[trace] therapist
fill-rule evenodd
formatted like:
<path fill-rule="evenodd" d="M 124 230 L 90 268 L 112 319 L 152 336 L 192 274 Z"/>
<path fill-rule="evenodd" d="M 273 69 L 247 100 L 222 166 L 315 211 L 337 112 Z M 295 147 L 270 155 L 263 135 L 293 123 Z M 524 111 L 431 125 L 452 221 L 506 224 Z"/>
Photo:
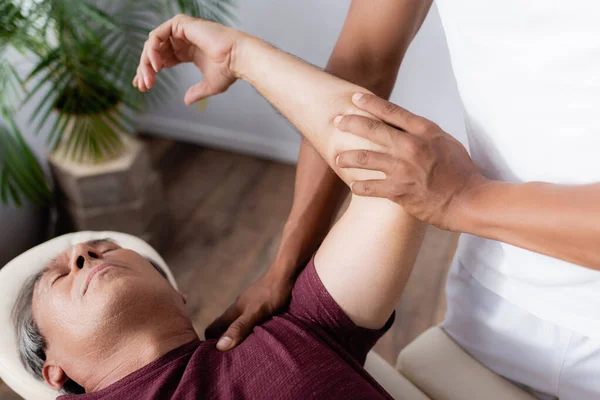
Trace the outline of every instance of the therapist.
<path fill-rule="evenodd" d="M 540 398 L 600 399 L 600 182 L 600 3 L 596 0 L 574 0 L 566 3 L 541 0 L 483 2 L 479 0 L 437 0 L 446 34 L 453 66 L 464 107 L 471 157 L 460 143 L 432 122 L 411 131 L 400 123 L 407 112 L 375 96 L 355 96 L 355 104 L 386 122 L 377 124 L 361 117 L 343 117 L 338 123 L 339 128 L 383 144 L 385 153 L 351 152 L 339 155 L 338 166 L 384 171 L 386 180 L 353 183 L 354 194 L 390 198 L 416 217 L 443 229 L 463 232 L 449 276 L 447 288 L 448 311 L 442 328 L 475 358 L 499 374 L 536 392 Z M 307 141 L 300 148 L 294 201 L 276 258 L 267 273 L 237 299 L 235 303 L 207 329 L 207 336 L 221 336 L 220 350 L 228 350 L 238 345 L 254 326 L 286 306 L 295 277 L 325 235 L 345 193 L 343 184 Z M 354 0 L 326 71 L 369 89 L 382 98 L 389 98 L 404 54 L 427 14 L 432 1 L 410 0 Z"/>

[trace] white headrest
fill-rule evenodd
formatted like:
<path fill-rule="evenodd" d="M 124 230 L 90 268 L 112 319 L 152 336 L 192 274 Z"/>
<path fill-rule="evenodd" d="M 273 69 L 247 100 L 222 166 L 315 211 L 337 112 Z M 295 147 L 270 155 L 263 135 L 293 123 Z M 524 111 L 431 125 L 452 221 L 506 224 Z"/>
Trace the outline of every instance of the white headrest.
<path fill-rule="evenodd" d="M 12 309 L 21 288 L 26 279 L 42 269 L 50 259 L 54 257 L 64 250 L 78 243 L 97 239 L 110 238 L 116 241 L 121 247 L 133 250 L 145 257 L 152 259 L 164 270 L 172 284 L 177 287 L 174 279 L 168 267 L 160 255 L 146 242 L 132 235 L 115 232 L 106 231 L 104 232 L 83 232 L 73 233 L 61 236 L 39 245 L 16 257 L 0 270 L 0 378 L 18 394 L 28 400 L 37 400 L 54 399 L 60 394 L 51 389 L 43 382 L 39 381 L 30 375 L 23 366 L 19 359 L 15 329 L 11 317 Z"/>

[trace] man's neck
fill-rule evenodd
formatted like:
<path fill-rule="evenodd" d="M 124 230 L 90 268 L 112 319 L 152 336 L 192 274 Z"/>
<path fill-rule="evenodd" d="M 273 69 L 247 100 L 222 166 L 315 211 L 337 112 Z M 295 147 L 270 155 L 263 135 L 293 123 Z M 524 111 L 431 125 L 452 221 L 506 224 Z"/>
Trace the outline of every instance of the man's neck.
<path fill-rule="evenodd" d="M 107 349 L 95 351 L 97 357 L 89 357 L 95 360 L 93 365 L 87 371 L 94 371 L 79 383 L 86 389 L 86 393 L 96 392 L 105 388 L 163 356 L 170 351 L 199 338 L 192 326 L 181 328 L 177 328 L 164 324 L 162 329 L 153 329 L 137 332 L 132 336 L 130 331 L 126 334 L 121 334 L 122 340 Z"/>

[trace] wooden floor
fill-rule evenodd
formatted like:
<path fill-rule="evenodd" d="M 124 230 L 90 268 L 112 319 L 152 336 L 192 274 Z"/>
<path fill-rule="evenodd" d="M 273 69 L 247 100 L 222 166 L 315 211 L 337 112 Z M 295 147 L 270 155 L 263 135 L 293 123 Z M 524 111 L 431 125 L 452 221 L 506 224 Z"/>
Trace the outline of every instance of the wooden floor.
<path fill-rule="evenodd" d="M 281 232 L 292 203 L 295 167 L 237 154 L 209 149 L 162 139 L 146 138 L 155 166 L 161 173 L 166 197 L 165 202 L 167 221 L 166 231 L 159 250 L 172 270 L 181 290 L 186 294 L 195 325 L 199 333 L 233 301 L 240 292 L 265 272 L 278 247 Z M 456 244 L 456 236 L 430 227 L 413 273 L 398 306 L 395 324 L 374 349 L 392 365 L 403 347 L 429 327 L 440 322 L 445 312 L 444 287 L 449 263 Z M 18 398 L 0 381 L 0 400 L 10 400 Z"/>

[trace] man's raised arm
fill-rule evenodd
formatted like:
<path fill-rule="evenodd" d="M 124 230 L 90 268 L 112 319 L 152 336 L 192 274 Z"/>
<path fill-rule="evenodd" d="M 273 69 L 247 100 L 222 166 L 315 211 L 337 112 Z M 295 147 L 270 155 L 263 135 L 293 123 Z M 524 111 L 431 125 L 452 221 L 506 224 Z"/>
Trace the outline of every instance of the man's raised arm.
<path fill-rule="evenodd" d="M 183 62 L 194 62 L 204 74 L 206 80 L 189 89 L 185 101 L 189 104 L 203 97 L 225 91 L 237 78 L 241 77 L 252 84 L 298 128 L 330 166 L 335 166 L 334 157 L 339 151 L 357 148 L 378 149 L 376 144 L 337 130 L 333 119 L 341 114 L 356 113 L 356 107 L 352 104 L 351 97 L 354 92 L 369 92 L 362 88 L 332 76 L 270 46 L 261 40 L 210 22 L 179 16 L 155 29 L 146 46 L 134 84 L 144 91 L 153 85 L 156 71 Z M 360 178 L 351 172 L 342 177 L 347 183 Z M 368 174 L 374 178 L 381 175 Z"/>
<path fill-rule="evenodd" d="M 239 296 L 205 331 L 206 338 L 228 338 L 218 344 L 221 350 L 231 349 L 250 333 L 254 326 L 269 318 L 288 303 L 293 282 L 310 257 L 317 249 L 330 228 L 331 223 L 348 191 L 347 187 L 310 144 L 307 140 L 302 138 L 296 171 L 293 205 L 283 230 L 279 249 L 267 272 Z M 431 2 L 419 0 L 382 0 L 375 4 L 370 0 L 353 0 L 349 10 L 341 33 L 325 69 L 328 73 L 359 85 L 386 99 L 391 95 L 401 62 L 408 47 L 424 20 Z"/>

